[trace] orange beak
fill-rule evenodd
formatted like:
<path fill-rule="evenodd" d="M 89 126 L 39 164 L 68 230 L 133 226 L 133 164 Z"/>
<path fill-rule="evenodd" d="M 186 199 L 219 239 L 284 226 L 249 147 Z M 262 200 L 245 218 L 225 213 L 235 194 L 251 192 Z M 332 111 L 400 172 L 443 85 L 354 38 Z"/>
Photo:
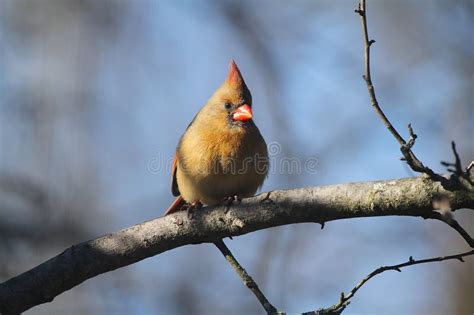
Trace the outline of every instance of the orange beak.
<path fill-rule="evenodd" d="M 251 119 L 252 119 L 252 110 L 250 106 L 246 104 L 243 105 L 237 108 L 233 115 L 233 120 L 236 121 L 247 121 Z"/>

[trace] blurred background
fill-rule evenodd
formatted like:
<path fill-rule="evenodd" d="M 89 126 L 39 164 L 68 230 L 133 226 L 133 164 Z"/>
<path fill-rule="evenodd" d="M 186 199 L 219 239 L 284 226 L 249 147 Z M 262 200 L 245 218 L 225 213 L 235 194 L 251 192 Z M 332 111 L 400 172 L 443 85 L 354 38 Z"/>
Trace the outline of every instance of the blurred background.
<path fill-rule="evenodd" d="M 277 142 L 282 149 L 273 159 L 286 157 L 319 161 L 314 172 L 272 171 L 262 190 L 406 177 L 415 175 L 399 160 L 399 147 L 372 110 L 363 79 L 363 53 L 360 22 L 354 11 L 357 1 L 287 1 L 279 0 L 227 1 L 152 1 L 0 0 L 0 282 L 31 268 L 69 246 L 161 215 L 171 201 L 169 166 L 178 139 L 194 115 L 225 78 L 229 60 L 235 58 L 253 94 L 255 119 L 267 142 Z M 455 140 L 464 163 L 474 158 L 474 36 L 474 1 L 384 1 L 368 1 L 369 33 L 378 42 L 373 46 L 372 73 L 381 106 L 402 134 L 410 121 L 419 137 L 415 150 L 423 162 L 442 173 L 441 160 L 453 161 L 449 141 Z M 410 255 L 417 258 L 458 253 L 466 249 L 464 242 L 451 228 L 437 222 L 413 218 L 388 217 L 329 222 L 323 231 L 317 224 L 302 224 L 269 229 L 225 241 L 277 308 L 293 313 L 329 306 L 338 301 L 339 293 L 351 289 L 361 278 L 378 266 L 406 261 Z M 27 314 L 262 314 L 261 307 L 213 245 L 203 244 L 183 247 L 92 279 L 55 298 L 54 302 L 31 309 Z M 464 264 L 455 261 L 410 267 L 399 273 L 385 273 L 372 280 L 360 290 L 344 314 L 472 314 L 474 310 L 474 260 L 469 257 Z M 474 233 L 473 211 L 461 210 L 455 215 L 470 233 Z"/>

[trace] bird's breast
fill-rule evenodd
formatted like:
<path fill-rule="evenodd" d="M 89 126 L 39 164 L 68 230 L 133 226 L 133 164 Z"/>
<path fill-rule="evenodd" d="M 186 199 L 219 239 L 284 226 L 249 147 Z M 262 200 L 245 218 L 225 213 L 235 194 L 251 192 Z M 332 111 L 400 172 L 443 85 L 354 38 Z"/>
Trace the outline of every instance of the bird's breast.
<path fill-rule="evenodd" d="M 180 143 L 179 152 L 180 159 L 178 167 L 178 186 L 185 200 L 191 200 L 196 199 L 208 204 L 216 202 L 227 196 L 236 195 L 244 197 L 253 195 L 262 184 L 268 172 L 268 156 L 265 142 L 257 129 L 255 134 L 242 131 L 217 132 L 205 131 L 198 132 L 193 136 L 193 131 L 185 135 Z"/>

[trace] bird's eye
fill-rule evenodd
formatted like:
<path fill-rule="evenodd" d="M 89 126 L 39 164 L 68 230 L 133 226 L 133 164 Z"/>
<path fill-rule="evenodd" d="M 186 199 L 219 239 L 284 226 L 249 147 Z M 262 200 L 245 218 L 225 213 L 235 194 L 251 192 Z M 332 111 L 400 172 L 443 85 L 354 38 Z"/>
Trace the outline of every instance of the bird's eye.
<path fill-rule="evenodd" d="M 233 105 L 228 102 L 227 101 L 224 105 L 225 109 L 229 110 L 229 108 L 230 110 L 232 106 Z"/>

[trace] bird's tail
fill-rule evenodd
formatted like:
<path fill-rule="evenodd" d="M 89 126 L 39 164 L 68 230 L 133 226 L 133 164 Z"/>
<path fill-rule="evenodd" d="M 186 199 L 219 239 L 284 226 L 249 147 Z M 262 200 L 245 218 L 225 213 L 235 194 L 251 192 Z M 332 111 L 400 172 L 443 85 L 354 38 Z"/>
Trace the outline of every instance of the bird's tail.
<path fill-rule="evenodd" d="M 166 211 L 164 215 L 166 216 L 167 215 L 180 211 L 180 210 L 186 203 L 180 194 L 175 200 Z"/>

